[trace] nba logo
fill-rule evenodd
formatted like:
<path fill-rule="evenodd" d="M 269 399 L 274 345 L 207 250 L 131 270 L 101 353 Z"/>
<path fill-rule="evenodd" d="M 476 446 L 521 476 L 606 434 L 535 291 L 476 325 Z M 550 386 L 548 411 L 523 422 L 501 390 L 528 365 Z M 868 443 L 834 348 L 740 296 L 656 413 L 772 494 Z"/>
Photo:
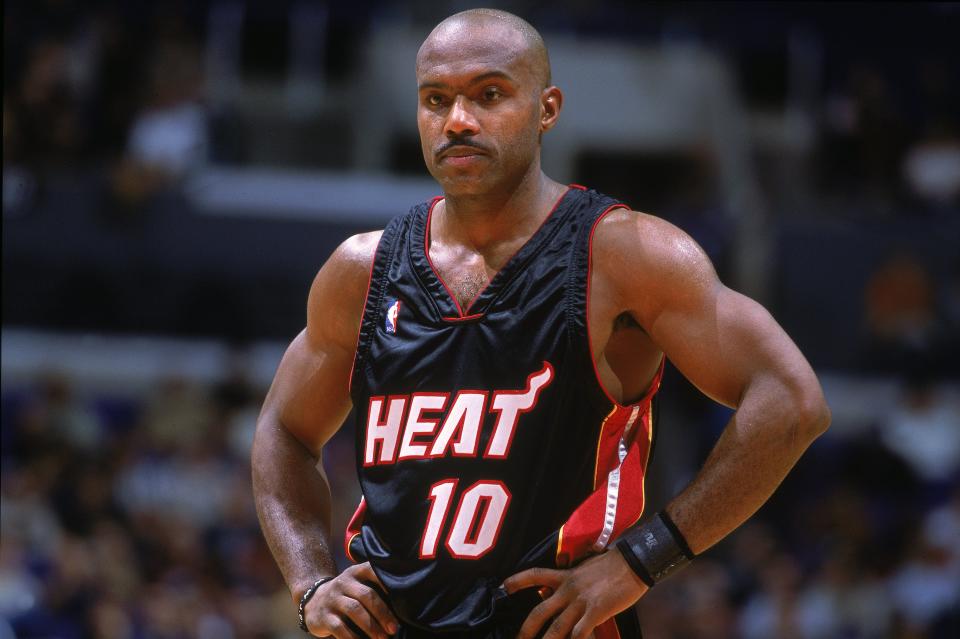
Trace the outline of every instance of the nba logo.
<path fill-rule="evenodd" d="M 388 333 L 395 334 L 397 331 L 399 311 L 401 302 L 399 299 L 393 301 L 391 305 L 388 308 L 386 315 L 385 328 Z"/>

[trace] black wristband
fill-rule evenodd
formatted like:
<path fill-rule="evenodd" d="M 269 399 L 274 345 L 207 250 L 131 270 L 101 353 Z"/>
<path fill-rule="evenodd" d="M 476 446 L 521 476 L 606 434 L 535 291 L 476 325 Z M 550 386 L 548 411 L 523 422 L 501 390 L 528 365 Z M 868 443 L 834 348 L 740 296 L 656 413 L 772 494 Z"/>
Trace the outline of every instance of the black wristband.
<path fill-rule="evenodd" d="M 687 564 L 694 556 L 684 538 L 680 534 L 675 525 L 665 513 L 661 512 L 655 518 L 643 525 L 627 531 L 618 541 L 616 545 L 631 568 L 647 586 L 651 587 Z"/>
<path fill-rule="evenodd" d="M 657 515 L 668 529 L 680 548 L 686 558 L 692 561 L 696 556 L 690 548 L 685 538 L 679 530 L 666 510 L 661 510 Z"/>
<path fill-rule="evenodd" d="M 305 607 L 309 601 L 323 584 L 335 578 L 335 576 L 329 576 L 318 579 L 301 597 L 298 608 L 298 624 L 301 630 L 309 634 L 311 634 L 306 625 L 305 612 Z"/>
<path fill-rule="evenodd" d="M 621 553 L 629 566 L 646 585 L 650 589 L 655 585 L 655 581 L 635 553 L 631 550 L 630 545 L 623 537 L 616 542 L 616 547 Z"/>

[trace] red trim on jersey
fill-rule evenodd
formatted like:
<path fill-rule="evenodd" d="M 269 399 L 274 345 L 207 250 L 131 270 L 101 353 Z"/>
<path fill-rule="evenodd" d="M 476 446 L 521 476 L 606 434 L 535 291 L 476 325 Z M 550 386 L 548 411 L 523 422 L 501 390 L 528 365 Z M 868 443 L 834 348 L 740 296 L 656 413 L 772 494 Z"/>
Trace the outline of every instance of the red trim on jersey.
<path fill-rule="evenodd" d="M 451 457 L 477 457 L 479 446 L 480 432 L 483 427 L 484 420 L 487 410 L 490 392 L 486 390 L 465 390 L 459 390 L 450 405 L 450 409 L 445 416 L 436 437 L 431 445 L 427 457 L 433 459 L 445 457 L 449 451 Z M 482 404 L 474 438 L 471 450 L 465 453 L 457 453 L 455 447 L 463 443 L 464 431 L 467 425 L 467 411 L 458 420 L 453 433 L 459 436 L 454 440 L 453 435 L 441 452 L 435 454 L 432 452 L 435 447 L 440 436 L 461 396 L 466 394 L 482 396 Z"/>
<path fill-rule="evenodd" d="M 645 431 L 648 438 L 648 443 L 641 470 L 641 494 L 645 495 L 645 488 L 646 470 L 649 464 L 652 448 L 655 428 L 652 405 L 645 413 Z M 625 524 L 624 529 L 632 528 L 639 520 L 643 511 L 642 506 L 639 513 L 638 511 L 634 520 Z"/>
<path fill-rule="evenodd" d="M 435 207 L 438 202 L 444 199 L 442 196 L 437 196 L 431 202 L 428 209 L 424 235 L 424 251 L 428 263 L 450 298 L 454 303 L 460 318 L 464 317 L 464 313 L 456 297 L 454 296 L 434 265 L 430 256 L 430 235 L 432 214 Z"/>
<path fill-rule="evenodd" d="M 347 380 L 348 384 L 348 396 L 352 396 L 352 382 L 357 356 L 357 351 L 359 350 L 361 334 L 369 296 L 370 289 L 372 284 L 373 274 L 377 255 L 382 237 L 382 233 L 370 263 L 367 286 L 366 290 L 355 342 L 354 355 L 349 376 Z"/>
<path fill-rule="evenodd" d="M 355 512 L 351 518 L 346 528 L 345 535 L 345 553 L 348 559 L 354 563 L 357 563 L 357 559 L 352 556 L 350 549 L 350 545 L 354 537 L 361 534 L 361 528 L 366 510 L 366 504 L 365 500 L 362 496 L 359 504 Z"/>
<path fill-rule="evenodd" d="M 621 639 L 621 634 L 614 618 L 610 618 L 595 628 L 593 632 L 593 637 L 596 639 Z"/>
<path fill-rule="evenodd" d="M 429 452 L 437 435 L 442 417 L 432 418 L 424 417 L 424 413 L 444 413 L 449 403 L 450 393 L 417 392 L 410 396 L 406 417 L 401 426 L 401 432 L 398 439 L 396 462 L 417 459 L 426 459 L 430 457 Z M 443 402 L 440 408 L 431 408 L 419 407 L 419 412 L 415 414 L 413 408 L 414 400 L 419 397 L 429 397 L 442 398 Z M 408 433 L 410 433 L 410 440 L 408 444 L 408 448 L 423 446 L 425 452 L 403 455 L 403 449 Z M 432 430 L 416 433 L 409 431 L 414 422 L 419 425 L 432 425 Z M 425 437 L 429 435 L 431 438 L 429 442 L 418 441 L 416 437 Z"/>
<path fill-rule="evenodd" d="M 484 314 L 465 315 L 463 309 L 435 267 L 430 256 L 430 233 L 432 213 L 435 205 L 443 197 L 437 197 L 431 203 L 427 215 L 424 243 L 424 249 L 427 260 L 436 277 L 441 283 L 457 309 L 460 321 L 471 319 L 482 316 Z M 502 265 L 507 266 L 513 259 L 542 228 L 553 215 L 570 189 L 576 187 L 572 184 L 559 196 L 548 214 L 534 232 Z M 488 279 L 487 283 L 474 297 L 467 306 L 465 310 L 470 311 L 477 299 L 486 291 L 490 284 L 502 268 Z M 450 322 L 452 318 L 442 318 Z"/>
<path fill-rule="evenodd" d="M 626 405 L 620 403 L 609 391 L 603 383 L 596 361 L 593 356 L 592 338 L 590 328 L 591 283 L 593 243 L 594 234 L 599 223 L 611 212 L 618 209 L 629 209 L 625 204 L 614 204 L 607 208 L 596 218 L 590 232 L 588 243 L 588 261 L 586 277 L 586 321 L 587 339 L 591 357 L 591 361 L 597 383 L 609 400 L 616 406 L 621 408 L 641 404 L 654 394 L 659 387 L 663 366 L 663 362 L 647 390 L 640 400 Z"/>
<path fill-rule="evenodd" d="M 607 480 L 611 472 L 618 469 L 619 475 L 616 490 L 615 513 L 607 544 L 639 519 L 645 504 L 644 480 L 652 441 L 652 414 L 651 397 L 646 397 L 643 406 L 615 408 L 603 424 L 599 448 L 594 490 L 577 508 L 561 528 L 556 557 L 558 567 L 570 566 L 589 554 L 596 552 L 595 544 L 608 523 L 606 519 L 608 513 L 610 494 Z M 626 447 L 626 454 L 621 463 L 619 457 L 619 448 L 621 437 Z M 623 436 L 634 408 L 639 411 L 628 432 Z"/>
<path fill-rule="evenodd" d="M 368 400 L 366 422 L 364 426 L 364 467 L 394 464 L 401 444 L 401 440 L 405 430 L 405 423 L 408 417 L 408 411 L 411 401 L 411 395 L 390 395 L 388 396 L 371 396 Z M 382 459 L 386 449 L 384 440 L 379 443 L 380 451 L 377 455 L 377 442 L 373 443 L 373 461 L 368 462 L 366 458 L 366 447 L 371 436 L 370 429 L 371 406 L 374 401 L 381 401 L 381 407 L 375 419 L 374 427 L 382 427 L 388 424 L 392 405 L 394 401 L 402 401 L 401 411 L 396 440 L 388 458 Z M 382 424 L 380 420 L 381 415 L 384 418 Z"/>
<path fill-rule="evenodd" d="M 430 503 L 428 510 L 427 518 L 423 529 L 418 547 L 419 559 L 435 559 L 437 550 L 440 545 L 441 540 L 445 528 L 448 528 L 447 517 L 455 495 L 459 480 L 454 478 L 441 480 L 431 485 L 428 491 L 428 499 Z M 445 484 L 449 484 L 452 486 L 448 500 L 440 516 L 440 522 L 437 529 L 436 539 L 434 545 L 433 552 L 428 554 L 423 553 L 424 541 L 434 514 L 434 510 L 437 506 L 436 499 L 433 492 L 436 487 Z"/>
<path fill-rule="evenodd" d="M 633 410 L 631 407 L 618 407 L 614 408 L 602 424 L 597 444 L 593 485 L 594 490 L 600 487 L 601 482 L 605 484 L 606 476 L 618 463 L 618 452 L 620 439 L 626 425 Z"/>
<path fill-rule="evenodd" d="M 512 494 L 504 482 L 497 480 L 478 480 L 461 493 L 444 541 L 444 545 L 452 557 L 459 559 L 476 560 L 482 558 L 495 548 L 502 530 L 512 498 Z M 460 517 L 465 498 L 470 491 L 480 485 L 497 485 L 502 488 L 507 499 L 500 514 L 490 546 L 474 556 L 458 554 L 450 545 L 450 538 L 456 524 Z M 476 524 L 475 520 L 477 516 L 482 514 L 484 519 L 489 515 L 489 503 L 482 510 L 478 501 L 478 507 L 467 530 L 473 529 Z M 478 537 L 483 522 L 482 518 L 478 526 Z M 487 496 L 488 502 L 492 499 Z M 470 543 L 466 538 L 465 543 Z M 485 499 L 482 495 L 479 499 Z M 472 543 L 476 543 L 475 539 Z"/>
<path fill-rule="evenodd" d="M 545 360 L 543 368 L 527 376 L 524 389 L 515 391 L 495 391 L 490 399 L 489 412 L 498 414 L 483 456 L 486 459 L 507 459 L 519 422 L 520 416 L 530 412 L 537 406 L 541 393 L 555 378 L 555 371 L 551 363 Z M 498 396 L 522 396 L 532 391 L 532 379 L 545 373 L 549 373 L 548 377 L 537 389 L 534 393 L 531 406 L 525 409 L 518 410 L 510 428 L 508 440 L 502 454 L 495 454 L 491 453 L 494 442 L 495 436 L 502 427 L 500 423 L 504 409 L 493 407 Z"/>
<path fill-rule="evenodd" d="M 487 495 L 481 495 L 478 499 L 478 503 L 472 520 L 464 538 L 464 543 L 474 545 L 478 543 L 480 535 L 482 531 L 482 524 L 487 516 L 494 497 Z"/>
<path fill-rule="evenodd" d="M 456 317 L 450 316 L 446 317 L 442 317 L 442 320 L 449 322 L 464 322 L 478 319 L 483 317 L 485 315 L 482 313 L 473 314 L 460 317 Z"/>
<path fill-rule="evenodd" d="M 569 184 L 570 187 L 573 188 L 580 190 L 586 191 L 587 189 L 588 188 L 584 186 L 579 184 Z"/>

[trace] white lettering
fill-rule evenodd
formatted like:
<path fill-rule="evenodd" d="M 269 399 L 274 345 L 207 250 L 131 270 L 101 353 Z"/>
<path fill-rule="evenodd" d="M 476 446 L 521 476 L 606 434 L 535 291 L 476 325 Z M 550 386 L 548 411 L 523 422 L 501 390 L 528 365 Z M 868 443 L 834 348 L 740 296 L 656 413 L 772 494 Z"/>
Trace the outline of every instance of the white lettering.
<path fill-rule="evenodd" d="M 392 463 L 395 456 L 398 436 L 407 400 L 405 396 L 390 398 L 388 413 L 385 422 L 381 420 L 384 401 L 383 397 L 372 397 L 369 404 L 367 426 L 364 465 L 372 465 L 378 463 Z M 376 460 L 376 445 L 380 443 L 380 453 L 379 460 Z"/>
<path fill-rule="evenodd" d="M 506 458 L 520 414 L 529 411 L 536 405 L 540 391 L 553 380 L 553 367 L 545 361 L 544 369 L 528 377 L 526 390 L 522 391 L 498 391 L 494 394 L 491 410 L 499 413 L 495 427 L 484 456 L 488 458 Z"/>
<path fill-rule="evenodd" d="M 450 410 L 430 451 L 430 457 L 440 457 L 446 454 L 454 435 L 459 431 L 459 437 L 453 444 L 454 456 L 475 456 L 477 452 L 480 426 L 482 422 L 487 395 L 486 392 L 464 391 L 458 393 Z"/>
<path fill-rule="evenodd" d="M 425 457 L 427 450 L 427 444 L 414 442 L 414 438 L 418 435 L 434 435 L 439 420 L 422 419 L 422 413 L 426 411 L 442 411 L 449 396 L 445 394 L 417 394 L 412 397 L 409 411 L 405 426 L 398 460 Z"/>

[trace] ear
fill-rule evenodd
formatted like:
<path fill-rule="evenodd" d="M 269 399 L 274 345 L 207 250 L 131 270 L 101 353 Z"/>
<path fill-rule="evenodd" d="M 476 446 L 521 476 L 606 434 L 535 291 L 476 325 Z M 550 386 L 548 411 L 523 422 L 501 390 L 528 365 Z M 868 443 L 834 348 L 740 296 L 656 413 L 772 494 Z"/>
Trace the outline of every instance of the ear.
<path fill-rule="evenodd" d="M 563 101 L 563 95 L 560 89 L 555 86 L 549 86 L 542 91 L 540 98 L 541 107 L 540 128 L 541 133 L 545 132 L 553 128 L 558 121 Z"/>

